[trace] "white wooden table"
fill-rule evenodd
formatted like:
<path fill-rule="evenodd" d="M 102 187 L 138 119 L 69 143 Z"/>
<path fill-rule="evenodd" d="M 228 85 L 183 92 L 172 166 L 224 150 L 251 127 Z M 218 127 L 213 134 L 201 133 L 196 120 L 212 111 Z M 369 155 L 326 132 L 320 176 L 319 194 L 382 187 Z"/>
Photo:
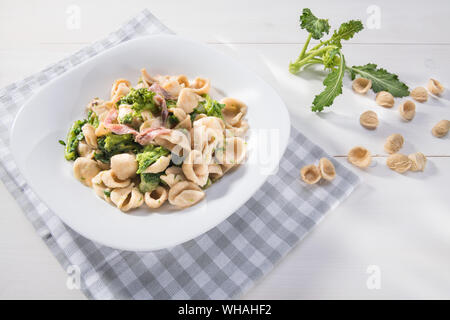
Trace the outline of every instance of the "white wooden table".
<path fill-rule="evenodd" d="M 331 112 L 321 115 L 310 113 L 308 104 L 321 87 L 320 80 L 310 81 L 288 74 L 287 63 L 298 55 L 306 35 L 298 26 L 298 18 L 302 7 L 309 7 L 317 16 L 330 18 L 333 25 L 352 18 L 360 18 L 367 28 L 343 48 L 346 58 L 353 64 L 376 63 L 398 74 L 411 87 L 425 84 L 431 76 L 450 88 L 450 4 L 447 0 L 435 1 L 221 1 L 130 1 L 50 1 L 0 0 L 0 87 L 19 80 L 68 55 L 85 45 L 104 36 L 146 6 L 160 19 L 178 34 L 205 42 L 245 62 L 278 90 L 290 109 L 293 125 L 345 164 L 344 154 L 354 145 L 364 145 L 377 155 L 374 166 L 365 171 L 354 169 L 363 179 L 362 185 L 334 211 L 264 279 L 243 297 L 249 299 L 380 298 L 450 298 L 450 138 L 436 139 L 430 135 L 431 128 L 439 119 L 450 119 L 450 90 L 440 99 L 431 99 L 427 104 L 417 104 L 418 113 L 412 123 L 402 123 L 396 111 L 375 106 L 372 93 L 365 97 L 357 97 L 351 91 L 350 81 L 345 82 L 344 96 L 337 98 Z M 4 186 L 0 184 L 0 298 L 41 298 L 84 299 L 82 292 L 66 288 L 66 274 L 36 233 Z M 382 145 L 385 138 L 395 132 L 402 133 L 407 141 L 402 153 L 421 151 L 429 157 L 426 172 L 401 175 L 387 169 Z M 365 131 L 358 123 L 359 114 L 366 109 L 378 111 L 382 125 L 374 132 Z M 77 25 L 77 9 L 81 17 Z"/>

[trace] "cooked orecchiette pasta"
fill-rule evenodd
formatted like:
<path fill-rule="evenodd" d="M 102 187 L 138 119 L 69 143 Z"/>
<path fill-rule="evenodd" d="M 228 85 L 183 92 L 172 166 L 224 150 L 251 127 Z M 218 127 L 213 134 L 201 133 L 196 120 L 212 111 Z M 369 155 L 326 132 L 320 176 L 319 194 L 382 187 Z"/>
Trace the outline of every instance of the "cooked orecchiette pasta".
<path fill-rule="evenodd" d="M 128 179 L 122 180 L 117 177 L 112 170 L 111 168 L 110 170 L 104 171 L 102 175 L 102 180 L 105 185 L 110 188 L 123 188 L 129 186 L 132 180 Z"/>
<path fill-rule="evenodd" d="M 142 193 L 135 187 L 132 184 L 124 188 L 117 188 L 111 191 L 110 198 L 113 203 L 122 211 L 126 212 L 134 208 L 138 208 L 142 205 L 144 201 L 144 197 Z"/>
<path fill-rule="evenodd" d="M 221 103 L 225 105 L 225 106 L 222 111 L 222 113 L 226 123 L 231 125 L 232 126 L 233 126 L 239 123 L 245 115 L 247 111 L 247 106 L 242 102 L 237 99 L 231 98 L 225 98 L 221 100 Z"/>
<path fill-rule="evenodd" d="M 210 83 L 209 79 L 207 79 L 198 77 L 196 78 L 195 78 L 193 83 L 190 86 L 194 92 L 200 95 L 201 94 L 207 94 L 209 91 L 210 87 Z"/>
<path fill-rule="evenodd" d="M 191 151 L 183 163 L 182 168 L 184 175 L 187 179 L 195 183 L 200 186 L 204 186 L 207 182 L 208 178 L 208 164 L 205 163 L 201 152 L 197 150 L 191 150 Z"/>
<path fill-rule="evenodd" d="M 147 206 L 151 208 L 158 208 L 167 200 L 168 194 L 167 190 L 163 187 L 159 186 L 156 189 L 150 192 L 146 192 L 145 195 L 144 200 Z"/>
<path fill-rule="evenodd" d="M 79 180 L 84 184 L 88 186 L 92 186 L 92 178 L 96 176 L 100 171 L 96 161 L 84 157 L 80 157 L 76 159 L 74 163 L 73 170 L 75 178 Z"/>
<path fill-rule="evenodd" d="M 186 179 L 183 172 L 181 167 L 173 166 L 166 169 L 165 174 L 160 176 L 160 179 L 166 184 L 170 187 L 171 187 L 175 184 L 181 181 L 185 181 Z"/>
<path fill-rule="evenodd" d="M 185 75 L 150 75 L 144 67 L 135 86 L 127 79 L 114 80 L 109 97 L 93 98 L 86 107 L 87 115 L 85 119 L 75 121 L 70 129 L 65 146 L 65 158 L 70 161 L 74 161 L 73 168 L 74 177 L 92 189 L 97 196 L 125 212 L 141 206 L 145 202 L 146 208 L 156 209 L 160 207 L 168 200 L 169 204 L 181 208 L 192 206 L 205 197 L 205 190 L 221 178 L 227 171 L 243 162 L 246 156 L 246 145 L 245 138 L 249 125 L 246 119 L 247 107 L 245 103 L 234 98 L 223 98 L 220 103 L 209 95 L 211 84 L 209 79 L 198 77 L 190 81 Z"/>
<path fill-rule="evenodd" d="M 169 202 L 173 205 L 181 208 L 185 208 L 191 206 L 195 204 L 204 198 L 205 194 L 198 185 L 192 182 L 185 181 L 181 181 L 171 187 L 168 194 L 168 198 Z"/>
<path fill-rule="evenodd" d="M 120 154 L 111 157 L 110 163 L 111 161 L 111 169 L 117 178 L 121 180 L 126 180 L 135 176 L 138 166 L 135 154 L 124 153 Z"/>
<path fill-rule="evenodd" d="M 180 92 L 178 98 L 176 106 L 182 109 L 187 113 L 192 113 L 196 107 L 197 107 L 199 102 L 202 98 L 192 89 L 188 88 L 183 88 Z"/>

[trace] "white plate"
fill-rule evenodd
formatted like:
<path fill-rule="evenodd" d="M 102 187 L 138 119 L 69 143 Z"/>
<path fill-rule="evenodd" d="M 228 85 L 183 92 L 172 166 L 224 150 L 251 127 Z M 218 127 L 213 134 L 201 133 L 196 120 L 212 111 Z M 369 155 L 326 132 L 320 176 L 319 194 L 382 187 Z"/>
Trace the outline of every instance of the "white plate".
<path fill-rule="evenodd" d="M 11 132 L 11 147 L 14 158 L 21 172 L 36 194 L 70 227 L 85 237 L 104 245 L 124 250 L 143 251 L 161 249 L 185 242 L 211 229 L 232 214 L 252 196 L 267 178 L 268 167 L 275 168 L 287 144 L 290 128 L 288 112 L 282 100 L 270 86 L 243 65 L 208 46 L 176 36 L 158 35 L 129 41 L 102 53 L 74 68 L 46 85 L 27 102 L 18 113 Z M 82 185 L 72 176 L 72 162 L 67 162 L 63 156 L 63 147 L 58 143 L 58 139 L 65 139 L 68 130 L 74 120 L 85 118 L 85 105 L 94 97 L 107 98 L 113 81 L 118 78 L 128 78 L 136 85 L 141 67 L 146 67 L 151 74 L 185 74 L 190 78 L 201 76 L 209 78 L 214 88 L 220 90 L 224 95 L 238 98 L 248 105 L 248 120 L 251 129 L 248 140 L 250 152 L 247 162 L 208 189 L 205 200 L 190 208 L 179 211 L 164 209 L 152 213 L 145 207 L 126 214 L 96 197 L 91 189 Z M 268 145 L 274 145 L 273 132 L 279 139 L 278 149 L 270 151 L 269 161 L 263 156 Z M 271 135 L 259 134 L 261 130 L 273 130 Z"/>

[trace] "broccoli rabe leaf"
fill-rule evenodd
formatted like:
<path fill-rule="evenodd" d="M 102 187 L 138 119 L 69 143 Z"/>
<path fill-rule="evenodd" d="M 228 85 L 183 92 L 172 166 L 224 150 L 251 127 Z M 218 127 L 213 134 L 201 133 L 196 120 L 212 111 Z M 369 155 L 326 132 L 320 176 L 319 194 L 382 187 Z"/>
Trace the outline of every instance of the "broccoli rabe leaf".
<path fill-rule="evenodd" d="M 133 115 L 132 113 L 128 113 L 123 116 L 124 117 L 119 118 L 119 123 L 124 124 L 131 124 L 133 121 Z"/>
<path fill-rule="evenodd" d="M 327 75 L 323 82 L 326 88 L 318 95 L 316 95 L 313 102 L 312 111 L 323 111 L 324 107 L 331 106 L 335 98 L 342 93 L 343 78 L 345 71 L 345 59 L 341 54 L 340 58 L 340 62 L 339 66 Z"/>
<path fill-rule="evenodd" d="M 155 93 L 145 88 L 136 89 L 132 88 L 128 94 L 120 99 L 117 103 L 118 106 L 122 104 L 126 104 L 131 105 L 131 107 L 135 112 L 140 114 L 141 111 L 148 110 L 155 114 L 160 111 L 159 107 L 156 105 L 153 99 Z"/>
<path fill-rule="evenodd" d="M 409 95 L 409 90 L 408 86 L 399 80 L 397 75 L 390 73 L 386 70 L 382 68 L 377 68 L 377 64 L 369 63 L 363 66 L 354 66 L 347 69 L 350 71 L 351 78 L 354 79 L 357 73 L 361 77 L 372 80 L 372 88 L 374 92 L 387 91 L 391 93 L 395 97 L 403 97 Z"/>
<path fill-rule="evenodd" d="M 300 17 L 300 25 L 302 29 L 306 29 L 311 35 L 314 39 L 318 40 L 318 39 L 322 38 L 325 33 L 328 34 L 329 32 L 330 26 L 327 19 L 319 19 L 312 13 L 310 9 L 304 8 L 302 14 Z"/>
<path fill-rule="evenodd" d="M 142 193 L 151 192 L 157 188 L 160 183 L 160 177 L 163 173 L 141 173 L 140 175 L 141 181 L 139 185 L 139 189 Z"/>
<path fill-rule="evenodd" d="M 138 160 L 138 168 L 137 172 L 138 174 L 142 173 L 152 164 L 157 161 L 160 157 L 168 155 L 170 151 L 161 146 L 147 145 L 142 151 L 142 152 L 137 154 L 136 157 L 137 162 Z"/>
<path fill-rule="evenodd" d="M 342 47 L 341 42 L 341 40 L 348 40 L 352 38 L 357 33 L 362 30 L 363 30 L 363 25 L 361 21 L 359 20 L 351 20 L 349 21 L 341 24 L 341 25 L 338 30 L 335 30 L 332 36 L 328 42 L 330 42 L 330 44 L 334 45 L 340 48 Z"/>
<path fill-rule="evenodd" d="M 206 110 L 206 115 L 221 118 L 223 118 L 222 111 L 222 110 L 225 106 L 225 105 L 220 103 L 217 101 L 213 99 L 208 95 L 206 95 L 206 102 L 204 105 L 205 110 Z"/>
<path fill-rule="evenodd" d="M 97 140 L 98 146 L 98 150 L 94 154 L 94 158 L 101 161 L 105 163 L 109 163 L 111 157 L 117 154 L 131 152 L 135 153 L 139 152 L 142 148 L 139 144 L 134 141 L 134 137 L 130 134 L 118 135 L 112 133 L 105 136 L 99 137 Z"/>
<path fill-rule="evenodd" d="M 169 124 L 173 127 L 177 125 L 179 123 L 179 119 L 173 114 L 171 114 L 170 116 L 169 114 L 168 120 Z"/>
<path fill-rule="evenodd" d="M 74 160 L 79 156 L 78 153 L 77 149 L 80 141 L 84 139 L 84 135 L 82 131 L 82 128 L 84 124 L 86 124 L 87 120 L 79 120 L 75 121 L 68 133 L 67 137 L 67 141 L 65 151 L 65 156 L 66 160 Z"/>

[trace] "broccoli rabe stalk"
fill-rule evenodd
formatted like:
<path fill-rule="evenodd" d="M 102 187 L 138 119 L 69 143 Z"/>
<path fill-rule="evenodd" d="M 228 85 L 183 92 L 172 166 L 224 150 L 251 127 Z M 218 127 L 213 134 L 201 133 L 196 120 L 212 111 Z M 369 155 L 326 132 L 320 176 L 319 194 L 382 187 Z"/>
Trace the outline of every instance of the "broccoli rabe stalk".
<path fill-rule="evenodd" d="M 140 175 L 141 181 L 139 185 L 139 189 L 142 193 L 151 192 L 157 188 L 160 183 L 160 177 L 162 173 L 141 173 Z"/>
<path fill-rule="evenodd" d="M 136 153 L 140 151 L 142 147 L 134 141 L 134 137 L 130 134 L 118 135 L 112 133 L 105 136 L 100 137 L 97 139 L 98 145 L 98 150 L 94 153 L 94 158 L 101 161 L 105 163 L 109 163 L 111 157 L 117 154 L 131 152 Z"/>
<path fill-rule="evenodd" d="M 88 115 L 87 122 L 92 125 L 96 128 L 97 128 L 99 124 L 99 120 L 97 114 L 91 110 L 89 110 Z"/>
<path fill-rule="evenodd" d="M 139 115 L 141 111 L 148 110 L 155 114 L 160 111 L 159 107 L 156 105 L 153 99 L 155 93 L 145 88 L 136 89 L 132 88 L 128 94 L 117 102 L 117 105 L 126 104 L 131 105 L 131 108 Z"/>
<path fill-rule="evenodd" d="M 147 145 L 147 147 L 146 145 L 140 154 L 139 152 L 136 156 L 136 160 L 138 161 L 138 168 L 137 172 L 138 174 L 142 173 L 152 164 L 157 161 L 160 157 L 168 155 L 170 151 L 161 146 Z"/>
<path fill-rule="evenodd" d="M 294 74 L 299 72 L 305 66 L 316 64 L 322 64 L 326 70 L 330 72 L 323 82 L 325 86 L 324 91 L 315 97 L 312 107 L 312 111 L 322 111 L 324 107 L 331 106 L 335 98 L 342 93 L 342 82 L 345 71 L 349 71 L 353 80 L 356 75 L 372 80 L 372 88 L 374 92 L 387 91 L 396 97 L 401 97 L 409 95 L 409 90 L 407 86 L 399 80 L 397 76 L 388 72 L 384 69 L 377 69 L 376 65 L 370 63 L 364 66 L 356 66 L 350 67 L 346 66 L 344 56 L 341 51 L 342 47 L 341 40 L 348 40 L 364 28 L 360 20 L 351 20 L 342 24 L 332 35 L 328 40 L 321 40 L 325 34 L 329 34 L 330 26 L 327 19 L 320 19 L 313 15 L 310 9 L 304 8 L 300 18 L 300 27 L 309 33 L 306 41 L 298 58 L 289 64 L 289 71 Z M 308 51 L 308 47 L 312 38 L 321 41 Z"/>
<path fill-rule="evenodd" d="M 78 120 L 76 121 L 75 121 L 68 133 L 65 151 L 65 159 L 71 161 L 69 160 L 74 160 L 79 156 L 78 153 L 77 149 L 80 141 L 84 139 L 84 135 L 82 131 L 82 128 L 84 124 L 86 124 L 87 120 Z"/>

